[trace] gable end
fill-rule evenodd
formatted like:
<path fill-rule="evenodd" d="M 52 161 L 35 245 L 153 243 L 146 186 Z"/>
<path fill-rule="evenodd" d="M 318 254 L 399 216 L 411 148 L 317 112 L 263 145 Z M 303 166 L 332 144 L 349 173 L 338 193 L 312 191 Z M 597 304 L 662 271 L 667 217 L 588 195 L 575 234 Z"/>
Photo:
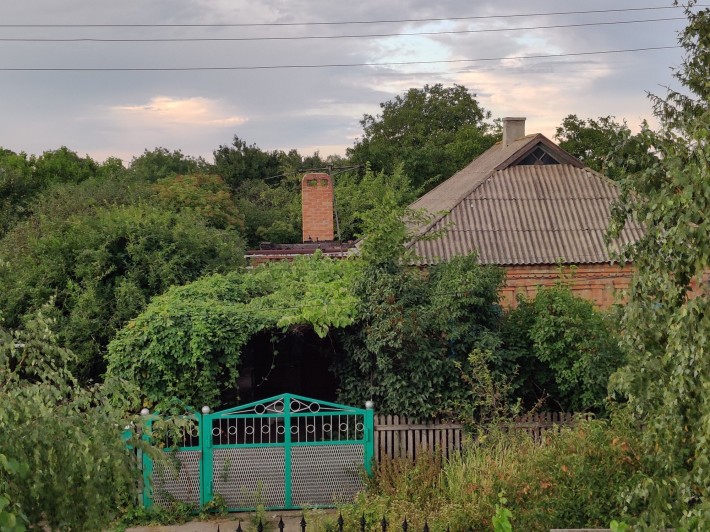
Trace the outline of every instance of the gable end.
<path fill-rule="evenodd" d="M 513 166 L 524 165 L 547 164 L 568 164 L 577 168 L 584 168 L 584 164 L 541 134 L 537 134 L 533 142 L 531 142 L 496 167 L 495 170 L 501 170 Z"/>

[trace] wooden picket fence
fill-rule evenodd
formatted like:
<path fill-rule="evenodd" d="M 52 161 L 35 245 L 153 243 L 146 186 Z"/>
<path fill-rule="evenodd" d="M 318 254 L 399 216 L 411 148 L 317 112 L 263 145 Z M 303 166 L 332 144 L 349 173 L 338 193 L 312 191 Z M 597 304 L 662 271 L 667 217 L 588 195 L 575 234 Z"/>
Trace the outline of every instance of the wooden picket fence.
<path fill-rule="evenodd" d="M 441 452 L 443 457 L 447 458 L 453 453 L 461 449 L 465 436 L 463 425 L 440 419 L 422 421 L 404 416 L 376 415 L 374 420 L 375 458 L 380 462 L 384 457 L 414 459 L 423 452 Z M 522 416 L 505 426 L 505 430 L 522 431 L 528 432 L 536 441 L 541 441 L 544 432 L 556 426 L 571 425 L 580 415 L 566 412 L 545 412 Z"/>

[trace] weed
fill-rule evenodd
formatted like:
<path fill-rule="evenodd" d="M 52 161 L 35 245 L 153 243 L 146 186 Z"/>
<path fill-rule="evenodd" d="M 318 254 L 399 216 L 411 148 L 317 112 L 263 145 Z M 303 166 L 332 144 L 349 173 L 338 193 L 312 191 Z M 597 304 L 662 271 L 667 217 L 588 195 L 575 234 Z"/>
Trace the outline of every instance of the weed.
<path fill-rule="evenodd" d="M 506 508 L 507 500 L 504 496 L 504 492 L 502 490 L 498 496 L 499 503 L 496 506 L 496 511 L 492 520 L 494 532 L 512 532 L 512 525 L 510 521 L 512 517 L 512 512 Z"/>

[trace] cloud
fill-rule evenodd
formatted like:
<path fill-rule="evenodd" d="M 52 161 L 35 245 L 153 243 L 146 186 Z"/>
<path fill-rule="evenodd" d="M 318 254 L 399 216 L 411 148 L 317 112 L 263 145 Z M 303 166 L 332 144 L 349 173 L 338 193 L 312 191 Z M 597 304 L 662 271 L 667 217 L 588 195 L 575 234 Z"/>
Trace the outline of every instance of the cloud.
<path fill-rule="evenodd" d="M 160 126 L 184 125 L 202 127 L 225 127 L 241 125 L 248 121 L 246 117 L 230 114 L 218 100 L 201 97 L 179 98 L 174 98 L 166 96 L 154 96 L 147 103 L 134 105 L 117 105 L 110 108 L 111 114 L 121 120 L 129 120 L 134 123 L 136 122 Z"/>
<path fill-rule="evenodd" d="M 378 114 L 380 104 L 409 89 L 435 83 L 464 83 L 495 116 L 528 115 L 530 130 L 551 133 L 564 116 L 574 112 L 581 117 L 615 115 L 634 123 L 651 113 L 644 90 L 663 92 L 658 86 L 672 83 L 668 66 L 680 63 L 681 53 L 674 50 L 627 54 L 519 60 L 511 58 L 522 55 L 584 52 L 676 44 L 675 31 L 684 25 L 679 20 L 653 23 L 461 34 L 324 40 L 177 42 L 4 42 L 0 66 L 146 68 L 263 66 L 267 65 L 388 63 L 398 61 L 459 61 L 449 63 L 343 68 L 176 71 L 64 72 L 0 72 L 3 96 L 0 100 L 0 146 L 36 153 L 66 144 L 80 153 L 138 155 L 146 148 L 161 146 L 209 158 L 217 146 L 230 143 L 233 135 L 266 149 L 336 150 L 340 152 L 362 133 L 359 121 L 364 113 Z M 674 16 L 676 11 L 662 11 L 658 15 L 607 13 L 463 20 L 459 17 L 572 11 L 569 0 L 547 0 L 534 6 L 522 0 L 447 1 L 399 0 L 346 3 L 325 0 L 184 0 L 125 1 L 106 5 L 86 0 L 38 0 L 31 2 L 8 2 L 3 8 L 3 24 L 215 24 L 374 21 L 449 17 L 449 21 L 297 26 L 52 28 L 4 28 L 7 37 L 66 38 L 219 38 L 313 36 L 507 28 Z M 619 8 L 619 1 L 597 0 L 590 10 Z M 622 7 L 644 7 L 648 2 L 627 0 Z M 508 57 L 502 61 L 460 61 L 468 59 Z"/>

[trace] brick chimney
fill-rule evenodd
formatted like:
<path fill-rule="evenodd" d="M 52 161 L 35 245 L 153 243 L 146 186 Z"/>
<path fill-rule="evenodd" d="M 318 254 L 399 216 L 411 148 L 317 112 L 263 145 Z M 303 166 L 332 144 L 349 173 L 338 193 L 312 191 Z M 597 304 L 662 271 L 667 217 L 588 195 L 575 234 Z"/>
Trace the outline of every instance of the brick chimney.
<path fill-rule="evenodd" d="M 503 120 L 503 145 L 507 146 L 515 141 L 525 137 L 525 125 L 526 117 L 505 117 Z"/>
<path fill-rule="evenodd" d="M 303 242 L 316 241 L 334 241 L 334 228 L 333 185 L 330 175 L 323 173 L 310 173 L 304 175 L 301 186 L 302 190 L 302 218 Z"/>

